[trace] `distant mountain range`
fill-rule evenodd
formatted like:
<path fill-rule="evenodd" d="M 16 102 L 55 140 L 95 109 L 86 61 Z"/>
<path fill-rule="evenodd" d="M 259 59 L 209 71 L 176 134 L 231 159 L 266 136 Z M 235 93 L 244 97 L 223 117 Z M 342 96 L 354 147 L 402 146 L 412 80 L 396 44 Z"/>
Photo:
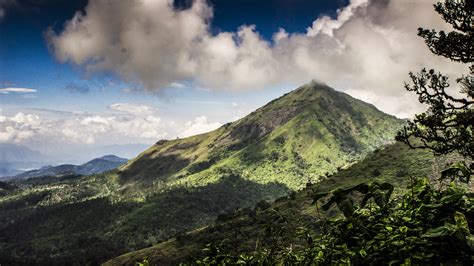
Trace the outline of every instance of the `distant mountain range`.
<path fill-rule="evenodd" d="M 33 170 L 29 171 L 10 177 L 4 178 L 5 179 L 24 179 L 36 177 L 48 176 L 50 177 L 74 174 L 77 175 L 90 175 L 100 173 L 117 168 L 118 167 L 128 161 L 127 159 L 121 158 L 114 155 L 107 155 L 102 157 L 96 158 L 85 163 L 80 165 L 66 164 L 55 166 L 45 166 L 38 169 Z"/>

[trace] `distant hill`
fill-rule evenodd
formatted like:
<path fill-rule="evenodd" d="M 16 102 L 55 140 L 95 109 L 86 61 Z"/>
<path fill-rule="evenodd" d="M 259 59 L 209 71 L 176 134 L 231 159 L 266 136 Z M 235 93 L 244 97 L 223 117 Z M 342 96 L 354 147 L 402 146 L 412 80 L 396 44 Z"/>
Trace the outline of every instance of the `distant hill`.
<path fill-rule="evenodd" d="M 396 131 L 403 125 L 404 121 L 380 111 L 373 106 L 322 84 L 312 82 L 274 100 L 243 118 L 213 131 L 187 138 L 160 141 L 116 170 L 102 174 L 71 178 L 52 179 L 50 183 L 19 180 L 13 182 L 17 189 L 4 191 L 5 196 L 0 198 L 0 232 L 22 232 L 0 236 L 0 263 L 11 264 L 56 264 L 101 262 L 126 252 L 153 245 L 174 236 L 212 223 L 219 215 L 236 209 L 252 207 L 262 200 L 271 201 L 302 189 L 309 183 L 317 184 L 335 173 L 350 167 L 381 146 L 392 143 Z"/>
<path fill-rule="evenodd" d="M 27 147 L 20 145 L 14 144 L 0 143 L 0 178 L 7 176 L 10 176 L 18 174 L 25 171 L 22 169 L 29 169 L 36 168 L 51 162 L 51 159 L 37 151 L 32 150 Z"/>
<path fill-rule="evenodd" d="M 60 176 L 68 174 L 85 175 L 89 175 L 101 173 L 107 171 L 114 169 L 127 162 L 127 159 L 121 158 L 114 155 L 107 155 L 89 161 L 85 163 L 80 165 L 66 164 L 55 166 L 45 166 L 35 170 L 28 171 L 5 179 L 24 179 L 36 177 L 49 176 L 49 177 Z"/>

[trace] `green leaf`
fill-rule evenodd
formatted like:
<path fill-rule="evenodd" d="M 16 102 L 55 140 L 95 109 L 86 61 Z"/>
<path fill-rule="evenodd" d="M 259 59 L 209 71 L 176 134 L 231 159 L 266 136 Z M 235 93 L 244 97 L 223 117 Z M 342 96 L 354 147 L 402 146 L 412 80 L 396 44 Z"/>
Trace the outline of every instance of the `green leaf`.
<path fill-rule="evenodd" d="M 407 226 L 403 226 L 399 228 L 400 231 L 405 234 L 408 230 L 408 227 Z"/>
<path fill-rule="evenodd" d="M 443 204 L 452 203 L 452 202 L 460 200 L 462 198 L 463 194 L 459 193 L 456 194 L 448 195 L 441 198 L 441 200 L 440 200 Z"/>
<path fill-rule="evenodd" d="M 318 258 L 321 259 L 324 257 L 324 252 L 323 251 L 319 251 L 317 255 Z"/>
<path fill-rule="evenodd" d="M 458 229 L 463 235 L 468 236 L 470 235 L 470 232 L 467 220 L 464 214 L 460 212 L 456 211 L 454 214 L 454 219 L 458 228 Z"/>
<path fill-rule="evenodd" d="M 422 237 L 433 238 L 451 235 L 453 233 L 457 231 L 457 226 L 454 225 L 449 223 L 446 223 L 445 225 L 435 228 L 428 230 L 424 235 L 423 233 Z"/>
<path fill-rule="evenodd" d="M 446 169 L 441 172 L 441 178 L 439 179 L 445 179 L 449 178 L 452 180 L 459 178 L 459 180 L 465 183 L 469 183 L 471 174 L 471 171 L 465 162 L 458 162 L 453 164 L 448 168 Z"/>

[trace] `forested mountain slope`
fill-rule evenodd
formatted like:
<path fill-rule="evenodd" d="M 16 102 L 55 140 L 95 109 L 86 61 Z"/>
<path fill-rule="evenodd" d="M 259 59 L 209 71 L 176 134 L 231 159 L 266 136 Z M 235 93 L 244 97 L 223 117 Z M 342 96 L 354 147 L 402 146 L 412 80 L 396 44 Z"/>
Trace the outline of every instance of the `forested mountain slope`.
<path fill-rule="evenodd" d="M 405 144 L 395 143 L 374 152 L 361 161 L 325 179 L 317 184 L 312 184 L 299 192 L 277 199 L 274 203 L 260 202 L 253 208 L 242 208 L 224 215 L 220 215 L 214 224 L 180 235 L 169 240 L 148 248 L 125 254 L 107 262 L 106 265 L 129 265 L 146 259 L 153 265 L 172 265 L 191 261 L 196 258 L 200 258 L 207 254 L 203 251 L 208 243 L 219 247 L 227 252 L 238 254 L 242 252 L 252 252 L 258 248 L 270 247 L 276 243 L 281 247 L 293 245 L 294 250 L 299 248 L 294 243 L 304 245 L 305 240 L 299 239 L 300 235 L 298 230 L 306 229 L 314 233 L 318 233 L 318 221 L 327 216 L 337 214 L 336 209 L 327 213 L 316 207 L 313 203 L 313 197 L 315 193 L 330 191 L 340 188 L 345 189 L 360 183 L 373 181 L 384 182 L 390 182 L 396 186 L 395 194 L 402 192 L 409 183 L 411 176 L 428 176 L 435 184 L 441 170 L 450 158 L 434 158 L 430 151 L 409 149 Z"/>

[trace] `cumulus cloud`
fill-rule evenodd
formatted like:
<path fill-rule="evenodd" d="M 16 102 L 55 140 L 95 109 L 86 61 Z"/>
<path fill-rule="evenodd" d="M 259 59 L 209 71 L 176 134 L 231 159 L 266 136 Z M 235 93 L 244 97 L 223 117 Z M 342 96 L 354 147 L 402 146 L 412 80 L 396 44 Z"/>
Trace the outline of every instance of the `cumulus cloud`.
<path fill-rule="evenodd" d="M 208 132 L 213 130 L 219 128 L 222 124 L 218 122 L 209 122 L 207 117 L 205 116 L 198 116 L 200 117 L 196 117 L 193 121 L 189 121 L 184 125 L 187 129 L 181 132 L 178 136 L 181 137 L 187 137 L 199 134 Z"/>
<path fill-rule="evenodd" d="M 465 71 L 465 67 L 442 58 L 433 56 L 428 50 L 421 39 L 415 36 L 417 27 L 442 28 L 447 27 L 433 10 L 434 0 L 351 0 L 348 6 L 338 11 L 335 19 L 325 16 L 316 18 L 304 34 L 289 33 L 282 29 L 275 33 L 271 42 L 262 38 L 254 25 L 243 25 L 235 32 L 222 32 L 215 35 L 209 30 L 213 12 L 204 0 L 195 0 L 189 9 L 175 10 L 171 0 L 159 0 L 155 1 L 137 0 L 115 2 L 96 0 L 91 0 L 83 13 L 77 13 L 65 26 L 64 30 L 58 34 L 48 30 L 47 38 L 53 52 L 59 60 L 83 66 L 89 72 L 111 71 L 129 82 L 137 82 L 150 91 L 168 88 L 189 80 L 195 81 L 197 86 L 213 89 L 255 89 L 287 83 L 298 85 L 313 79 L 319 80 L 362 99 L 370 102 L 387 112 L 400 115 L 409 115 L 420 110 L 416 98 L 404 92 L 403 82 L 407 80 L 407 72 L 426 66 L 435 67 L 454 78 Z"/>
<path fill-rule="evenodd" d="M 172 139 L 178 136 L 185 137 L 209 131 L 215 129 L 222 124 L 215 122 L 210 122 L 207 117 L 201 116 L 187 122 L 177 122 L 172 118 L 159 116 L 157 109 L 148 105 L 128 103 L 117 103 L 109 106 L 110 112 L 103 114 L 90 114 L 38 109 L 29 109 L 10 115 L 0 115 L 0 143 L 13 143 L 25 145 L 41 151 L 51 149 L 51 145 L 73 150 L 73 147 L 83 147 L 84 145 L 99 146 L 135 143 L 153 143 L 160 139 Z"/>
<path fill-rule="evenodd" d="M 18 93 L 34 93 L 38 91 L 36 89 L 22 88 L 0 88 L 0 92 L 1 94 Z"/>
<path fill-rule="evenodd" d="M 39 127 L 41 125 L 42 121 L 39 116 L 32 114 L 25 114 L 20 112 L 15 115 L 10 117 L 4 116 L 0 116 L 0 142 L 20 143 L 31 138 L 40 130 Z"/>
<path fill-rule="evenodd" d="M 41 117 L 37 114 L 20 112 L 10 116 L 0 116 L 0 142 L 11 143 L 20 143 L 25 144 L 39 142 L 46 143 L 67 144 L 100 144 L 104 145 L 113 144 L 142 143 L 149 143 L 153 142 L 157 139 L 168 137 L 168 131 L 169 123 L 162 123 L 161 118 L 153 115 L 141 116 L 119 115 L 94 115 L 74 114 L 70 113 L 62 115 L 57 114 L 53 117 Z"/>

